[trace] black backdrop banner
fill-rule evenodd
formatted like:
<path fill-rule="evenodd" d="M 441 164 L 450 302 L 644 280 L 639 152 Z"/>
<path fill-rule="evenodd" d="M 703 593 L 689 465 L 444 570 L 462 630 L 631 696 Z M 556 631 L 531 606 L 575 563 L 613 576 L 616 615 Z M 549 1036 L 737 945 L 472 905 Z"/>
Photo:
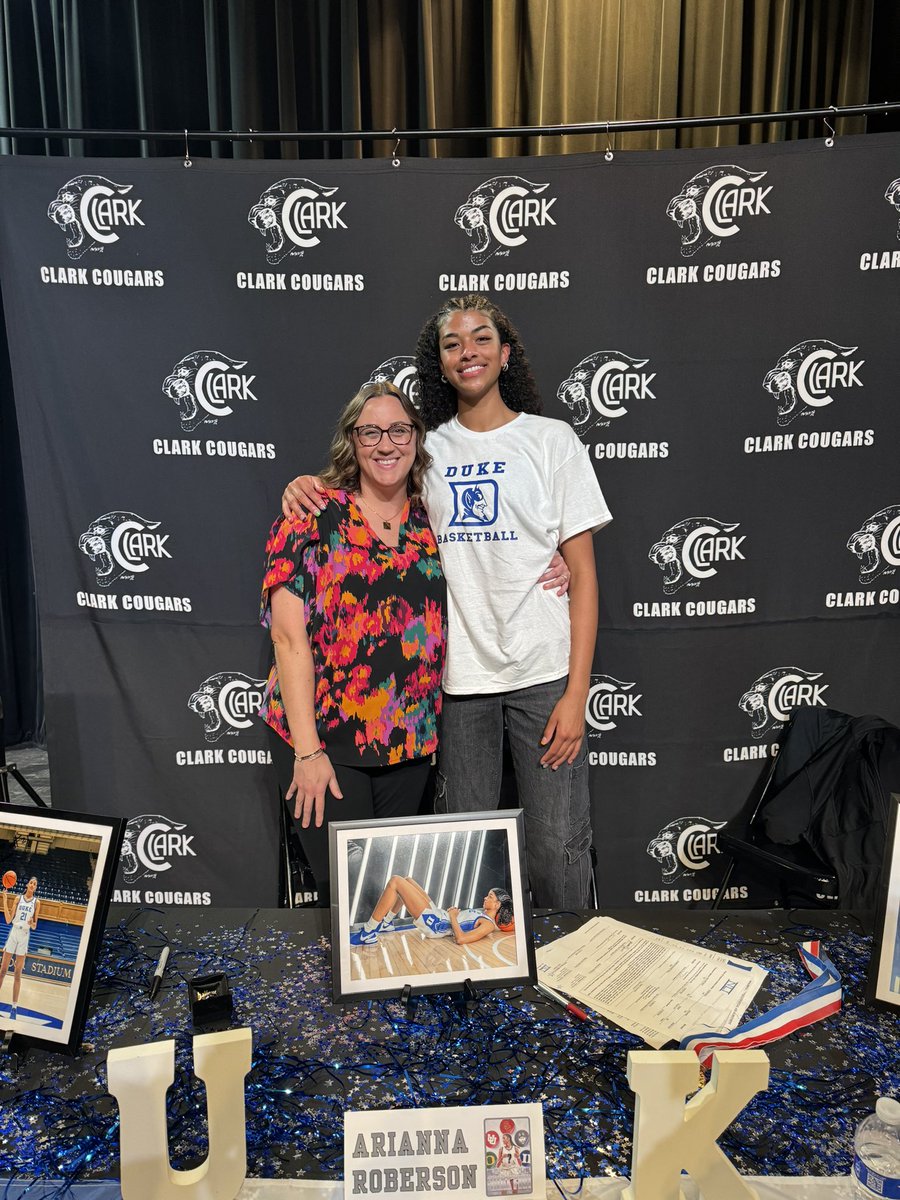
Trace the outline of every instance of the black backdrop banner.
<path fill-rule="evenodd" d="M 266 773 L 266 742 L 256 711 L 270 651 L 256 618 L 264 540 L 287 479 L 323 464 L 337 408 L 369 377 L 388 374 L 415 395 L 412 356 L 420 324 L 448 293 L 487 291 L 520 327 L 550 415 L 569 421 L 588 447 L 615 519 L 596 539 L 601 595 L 600 630 L 587 716 L 601 904 L 710 902 L 721 867 L 715 832 L 750 794 L 793 707 L 812 703 L 900 720 L 896 670 L 900 645 L 900 476 L 897 472 L 900 137 L 894 134 L 775 146 L 534 159 L 305 162 L 0 159 L 0 264 L 23 450 L 45 655 L 46 707 L 54 798 L 67 808 L 128 816 L 118 898 L 142 903 L 267 904 L 276 902 L 278 820 Z"/>

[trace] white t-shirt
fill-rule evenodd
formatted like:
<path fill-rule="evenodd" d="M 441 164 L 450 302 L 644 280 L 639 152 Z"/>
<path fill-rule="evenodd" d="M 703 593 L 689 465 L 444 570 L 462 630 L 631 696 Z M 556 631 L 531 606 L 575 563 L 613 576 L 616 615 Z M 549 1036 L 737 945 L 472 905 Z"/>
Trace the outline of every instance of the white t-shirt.
<path fill-rule="evenodd" d="M 563 421 L 520 413 L 511 422 L 488 432 L 472 432 L 454 418 L 428 434 L 426 445 L 434 461 L 425 478 L 425 504 L 437 539 L 448 590 L 448 644 L 443 686 L 449 694 L 480 694 L 508 691 L 558 679 L 567 674 L 570 650 L 569 600 L 535 584 L 561 542 L 586 530 L 596 531 L 612 519 L 586 450 L 570 426 Z"/>

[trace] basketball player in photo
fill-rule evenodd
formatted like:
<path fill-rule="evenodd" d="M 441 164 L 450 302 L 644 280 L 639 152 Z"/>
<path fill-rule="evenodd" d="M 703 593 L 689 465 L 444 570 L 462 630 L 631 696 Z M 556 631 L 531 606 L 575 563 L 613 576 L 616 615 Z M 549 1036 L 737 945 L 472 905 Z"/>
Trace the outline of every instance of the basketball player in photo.
<path fill-rule="evenodd" d="M 39 880 L 32 876 L 28 881 L 24 894 L 15 898 L 5 886 L 2 895 L 4 918 L 11 928 L 7 937 L 0 965 L 0 991 L 7 974 L 11 960 L 15 959 L 12 1003 L 9 1016 L 10 1020 L 16 1020 L 18 1000 L 21 986 L 21 978 L 29 945 L 30 933 L 38 924 L 40 903 L 36 895 Z"/>

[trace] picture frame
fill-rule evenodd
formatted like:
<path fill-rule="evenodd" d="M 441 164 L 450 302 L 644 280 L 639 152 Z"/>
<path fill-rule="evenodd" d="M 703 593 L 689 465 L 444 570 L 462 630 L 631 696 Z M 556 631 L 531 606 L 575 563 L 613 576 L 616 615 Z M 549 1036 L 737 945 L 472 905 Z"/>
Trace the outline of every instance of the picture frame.
<path fill-rule="evenodd" d="M 333 986 L 334 1001 L 344 1003 L 368 997 L 381 998 L 525 984 L 536 980 L 531 908 L 526 883 L 523 809 L 366 821 L 332 822 L 329 827 Z M 387 929 L 381 921 L 373 939 L 359 943 L 360 933 L 379 907 L 391 903 L 396 915 Z M 456 930 L 449 910 L 456 909 Z"/>
<path fill-rule="evenodd" d="M 876 911 L 873 944 L 867 983 L 867 998 L 874 1006 L 894 1011 L 900 1010 L 900 794 L 892 793 L 888 801 L 889 807 L 879 901 Z"/>
<path fill-rule="evenodd" d="M 124 818 L 4 805 L 0 807 L 0 982 L 0 1035 L 13 1034 L 15 1044 L 75 1054 L 79 1046 L 87 1017 L 99 946 L 104 930 L 125 828 Z M 16 881 L 7 886 L 12 872 Z"/>

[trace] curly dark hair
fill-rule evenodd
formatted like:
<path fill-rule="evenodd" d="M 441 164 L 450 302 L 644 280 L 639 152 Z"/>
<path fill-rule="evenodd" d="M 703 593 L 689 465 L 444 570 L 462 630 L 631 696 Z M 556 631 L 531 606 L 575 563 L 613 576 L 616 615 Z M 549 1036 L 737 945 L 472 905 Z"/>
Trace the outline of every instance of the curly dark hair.
<path fill-rule="evenodd" d="M 510 345 L 508 369 L 501 373 L 499 381 L 501 397 L 505 405 L 513 411 L 541 414 L 542 405 L 534 376 L 517 330 L 507 316 L 488 297 L 475 293 L 469 293 L 447 299 L 441 307 L 428 321 L 420 333 L 416 349 L 416 364 L 419 386 L 419 412 L 427 429 L 435 429 L 453 416 L 457 410 L 456 394 L 452 386 L 443 381 L 438 340 L 442 328 L 453 313 L 474 310 L 485 314 L 497 330 L 501 342 Z"/>
<path fill-rule="evenodd" d="M 500 905 L 495 920 L 497 925 L 501 930 L 510 928 L 514 926 L 514 910 L 512 898 L 510 894 L 505 888 L 495 886 L 492 890 Z"/>

